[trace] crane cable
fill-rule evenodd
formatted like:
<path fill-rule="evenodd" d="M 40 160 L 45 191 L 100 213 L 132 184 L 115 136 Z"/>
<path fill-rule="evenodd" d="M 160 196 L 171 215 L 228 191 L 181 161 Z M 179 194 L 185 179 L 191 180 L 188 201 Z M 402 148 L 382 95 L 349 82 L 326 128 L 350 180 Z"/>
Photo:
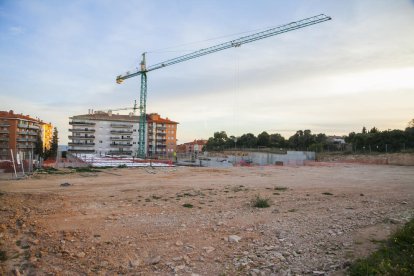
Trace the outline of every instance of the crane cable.
<path fill-rule="evenodd" d="M 239 36 L 244 34 L 256 32 L 272 28 L 274 28 L 274 25 L 273 27 L 263 28 L 259 28 L 251 30 L 225 35 L 214 37 L 207 39 L 196 41 L 185 43 L 180 44 L 163 48 L 155 49 L 150 51 L 146 51 L 146 53 L 157 53 L 178 52 L 190 52 L 195 51 L 194 49 L 182 50 L 169 50 L 172 49 L 190 45 L 194 45 L 206 42 L 208 42 L 225 38 L 228 38 L 234 36 Z"/>
<path fill-rule="evenodd" d="M 236 132 L 238 128 L 238 120 L 236 121 L 237 108 L 238 102 L 238 98 L 240 87 L 240 56 L 236 48 L 235 50 L 235 55 L 234 74 L 234 80 L 233 99 L 233 126 L 234 132 L 233 134 L 236 138 Z"/>

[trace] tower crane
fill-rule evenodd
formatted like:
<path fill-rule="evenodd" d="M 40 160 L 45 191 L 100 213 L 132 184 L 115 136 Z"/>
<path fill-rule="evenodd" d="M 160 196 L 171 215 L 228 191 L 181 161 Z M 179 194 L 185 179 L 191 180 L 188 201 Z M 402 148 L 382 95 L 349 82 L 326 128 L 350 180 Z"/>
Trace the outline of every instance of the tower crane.
<path fill-rule="evenodd" d="M 145 51 L 142 55 L 142 59 L 140 63 L 140 70 L 132 73 L 128 72 L 123 75 L 117 76 L 116 81 L 120 85 L 124 80 L 141 75 L 140 102 L 139 110 L 140 110 L 139 132 L 138 149 L 138 157 L 145 158 L 145 136 L 146 114 L 147 82 L 147 73 L 159 69 L 175 64 L 206 55 L 216 52 L 234 47 L 239 47 L 244 44 L 269 37 L 317 24 L 330 20 L 332 18 L 324 14 L 320 14 L 312 17 L 307 18 L 276 27 L 246 36 L 200 50 L 158 63 L 147 67 L 146 62 Z"/>

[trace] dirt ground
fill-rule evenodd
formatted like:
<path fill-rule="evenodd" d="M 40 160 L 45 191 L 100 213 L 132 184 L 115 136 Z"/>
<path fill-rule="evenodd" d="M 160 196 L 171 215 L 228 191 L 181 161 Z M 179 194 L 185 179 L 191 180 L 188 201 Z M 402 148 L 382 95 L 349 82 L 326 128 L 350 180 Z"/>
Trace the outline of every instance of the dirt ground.
<path fill-rule="evenodd" d="M 0 274 L 9 275 L 199 275 L 342 275 L 352 261 L 371 252 L 391 233 L 414 215 L 414 168 L 406 166 L 339 164 L 329 164 L 325 166 L 282 167 L 239 167 L 224 169 L 178 167 L 174 168 L 155 168 L 107 169 L 100 172 L 57 175 L 35 175 L 26 180 L 0 181 Z M 261 209 L 252 207 L 252 202 L 257 196 L 269 199 L 270 207 Z M 60 186 L 66 182 L 70 186 Z"/>

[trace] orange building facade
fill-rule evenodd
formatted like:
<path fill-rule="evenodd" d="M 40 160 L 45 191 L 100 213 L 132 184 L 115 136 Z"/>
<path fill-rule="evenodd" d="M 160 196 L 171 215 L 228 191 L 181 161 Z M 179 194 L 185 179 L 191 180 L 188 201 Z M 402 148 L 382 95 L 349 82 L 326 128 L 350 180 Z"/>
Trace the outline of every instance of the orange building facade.
<path fill-rule="evenodd" d="M 147 114 L 147 135 L 148 139 L 147 148 L 147 152 L 148 156 L 172 156 L 176 150 L 177 132 L 177 127 L 178 123 L 173 121 L 167 118 L 161 118 L 159 114 L 155 113 Z"/>
<path fill-rule="evenodd" d="M 195 140 L 192 142 L 185 143 L 183 144 L 178 146 L 177 152 L 182 153 L 198 153 L 202 152 L 203 148 L 207 142 L 207 140 Z"/>
<path fill-rule="evenodd" d="M 48 144 L 50 148 L 51 136 L 44 135 L 42 130 L 52 128 L 54 127 L 50 124 L 46 124 L 40 120 L 31 117 L 27 115 L 16 114 L 12 110 L 8 111 L 0 111 L 0 159 L 10 159 L 12 149 L 13 154 L 27 152 L 33 152 L 37 142 L 38 136 L 43 137 L 50 138 L 50 140 L 43 142 L 43 147 Z M 49 125 L 45 127 L 44 125 Z"/>

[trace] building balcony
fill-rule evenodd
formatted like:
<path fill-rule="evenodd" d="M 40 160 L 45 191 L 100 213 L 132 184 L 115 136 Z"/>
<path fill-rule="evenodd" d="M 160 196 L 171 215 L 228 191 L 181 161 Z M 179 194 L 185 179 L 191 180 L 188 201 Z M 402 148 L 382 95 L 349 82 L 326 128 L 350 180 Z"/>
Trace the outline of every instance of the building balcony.
<path fill-rule="evenodd" d="M 9 127 L 10 125 L 11 124 L 5 123 L 0 123 L 0 127 Z"/>
<path fill-rule="evenodd" d="M 166 136 L 167 133 L 165 132 L 157 132 L 156 135 L 165 136 Z"/>
<path fill-rule="evenodd" d="M 131 130 L 111 130 L 110 133 L 113 134 L 131 134 L 134 132 Z"/>
<path fill-rule="evenodd" d="M 94 133 L 95 131 L 95 129 L 90 129 L 84 128 L 86 129 L 69 129 L 70 132 L 85 133 Z"/>
<path fill-rule="evenodd" d="M 167 146 L 164 144 L 157 144 L 156 147 L 159 148 L 164 148 Z"/>
<path fill-rule="evenodd" d="M 79 143 L 72 142 L 68 143 L 68 146 L 85 147 L 91 147 L 95 145 L 95 143 Z"/>
<path fill-rule="evenodd" d="M 112 150 L 108 152 L 108 154 L 119 155 L 131 155 L 132 153 L 132 151 L 122 151 L 116 150 Z"/>
<path fill-rule="evenodd" d="M 35 145 L 33 144 L 29 145 L 17 144 L 17 148 L 20 149 L 34 149 Z"/>
<path fill-rule="evenodd" d="M 9 138 L 7 137 L 0 137 L 0 141 L 4 142 L 8 142 L 9 140 Z"/>
<path fill-rule="evenodd" d="M 35 125 L 30 125 L 29 124 L 28 129 L 33 129 L 38 130 L 42 127 Z"/>
<path fill-rule="evenodd" d="M 113 141 L 130 141 L 134 138 L 130 137 L 122 137 L 124 138 L 120 137 L 110 137 L 110 140 Z"/>
<path fill-rule="evenodd" d="M 9 130 L 0 130 L 0 133 L 4 134 L 8 134 L 9 132 Z"/>
<path fill-rule="evenodd" d="M 35 125 L 21 124 L 20 122 L 18 125 L 19 128 L 29 129 L 33 129 L 38 130 L 39 128 L 39 126 Z"/>
<path fill-rule="evenodd" d="M 37 140 L 38 139 L 30 138 L 16 138 L 16 141 L 21 142 L 36 142 Z"/>
<path fill-rule="evenodd" d="M 157 130 L 164 130 L 168 129 L 164 126 L 157 126 L 157 128 L 156 126 Z"/>
<path fill-rule="evenodd" d="M 131 128 L 134 126 L 131 124 L 110 124 L 111 127 L 116 128 Z"/>
<path fill-rule="evenodd" d="M 68 149 L 68 152 L 75 153 L 93 153 L 96 151 L 92 149 Z"/>
<path fill-rule="evenodd" d="M 68 136 L 68 138 L 73 140 L 74 139 L 84 140 L 89 139 L 94 139 L 95 137 L 94 135 L 91 135 L 87 136 Z"/>
<path fill-rule="evenodd" d="M 110 144 L 110 147 L 129 147 L 133 145 L 131 144 L 122 144 L 116 143 L 118 144 Z"/>
<path fill-rule="evenodd" d="M 158 138 L 156 139 L 157 143 L 165 143 L 166 141 L 166 139 L 164 138 Z"/>
<path fill-rule="evenodd" d="M 21 131 L 21 130 L 17 132 L 19 135 L 24 135 L 37 136 L 38 134 L 38 132 L 30 131 Z"/>
<path fill-rule="evenodd" d="M 84 126 L 93 126 L 96 124 L 93 122 L 77 121 L 70 121 L 69 124 L 72 125 L 77 126 L 75 125 Z"/>

